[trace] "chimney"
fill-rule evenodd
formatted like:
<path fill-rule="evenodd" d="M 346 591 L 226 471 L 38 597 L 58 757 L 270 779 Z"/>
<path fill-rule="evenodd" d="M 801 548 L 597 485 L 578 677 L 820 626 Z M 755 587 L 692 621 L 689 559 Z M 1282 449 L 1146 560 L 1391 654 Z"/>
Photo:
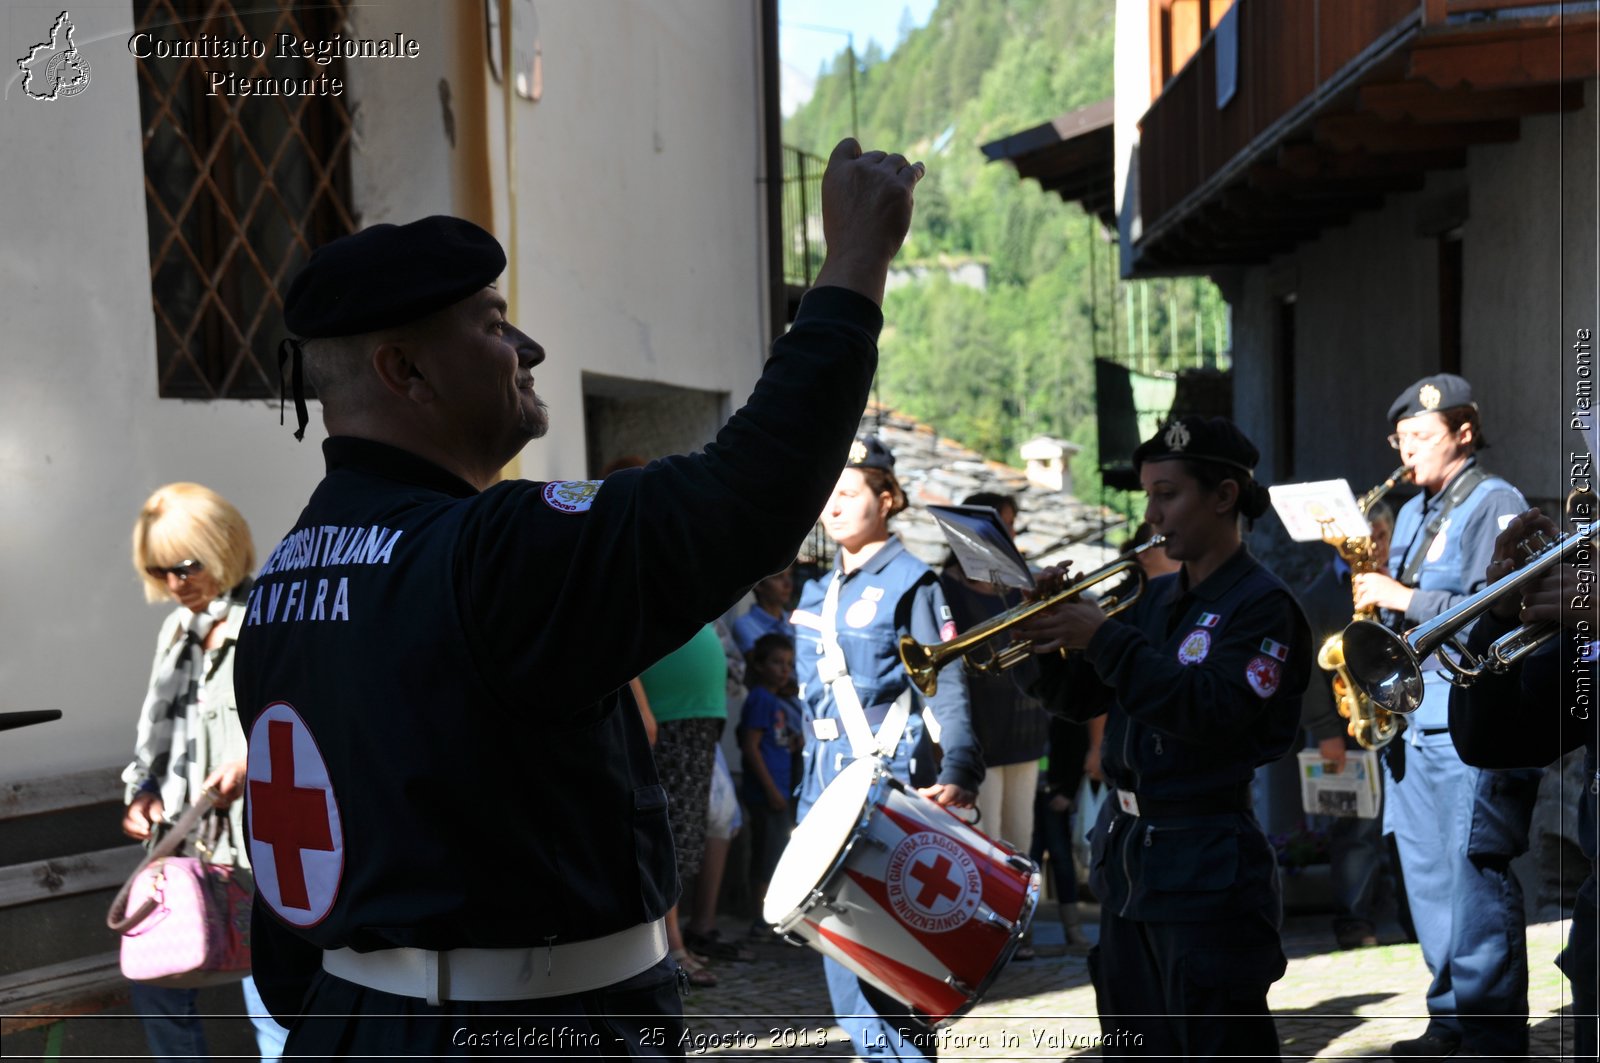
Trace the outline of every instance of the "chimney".
<path fill-rule="evenodd" d="M 1045 491 L 1070 493 L 1072 486 L 1068 462 L 1082 448 L 1075 444 L 1047 436 L 1038 436 L 1021 445 L 1020 453 L 1026 464 L 1026 475 L 1031 484 Z"/>

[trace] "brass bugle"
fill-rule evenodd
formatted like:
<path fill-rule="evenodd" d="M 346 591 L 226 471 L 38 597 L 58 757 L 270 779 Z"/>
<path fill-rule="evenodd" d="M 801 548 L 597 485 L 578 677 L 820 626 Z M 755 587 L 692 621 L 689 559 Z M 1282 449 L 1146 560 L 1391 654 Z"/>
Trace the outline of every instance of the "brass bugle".
<path fill-rule="evenodd" d="M 1143 551 L 1164 545 L 1165 537 L 1158 534 L 1117 560 L 1077 579 L 1074 583 L 1047 597 L 1021 604 L 986 620 L 948 641 L 930 645 L 917 642 L 911 634 L 902 636 L 899 647 L 900 657 L 915 686 L 926 696 L 933 696 L 937 689 L 937 673 L 954 660 L 962 658 L 970 672 L 993 674 L 1021 663 L 1032 654 L 1032 641 L 1012 642 L 999 651 L 990 650 L 985 658 L 972 656 L 986 641 L 1042 611 L 1078 597 L 1095 587 L 1114 579 L 1131 576 L 1135 582 L 1131 592 L 1104 596 L 1095 602 L 1107 616 L 1115 615 L 1132 605 L 1143 592 L 1147 578 L 1136 558 Z"/>
<path fill-rule="evenodd" d="M 1517 594 L 1592 541 L 1600 525 L 1600 521 L 1585 524 L 1546 545 L 1522 567 L 1492 583 L 1402 636 L 1373 621 L 1355 621 L 1343 632 L 1345 664 L 1359 688 L 1378 705 L 1391 712 L 1410 714 L 1421 706 L 1423 695 L 1422 663 L 1435 654 L 1449 683 L 1466 687 L 1485 672 L 1503 673 L 1556 635 L 1560 627 L 1555 621 L 1522 625 L 1496 640 L 1481 657 L 1468 650 L 1461 637 L 1466 628 L 1503 598 Z"/>

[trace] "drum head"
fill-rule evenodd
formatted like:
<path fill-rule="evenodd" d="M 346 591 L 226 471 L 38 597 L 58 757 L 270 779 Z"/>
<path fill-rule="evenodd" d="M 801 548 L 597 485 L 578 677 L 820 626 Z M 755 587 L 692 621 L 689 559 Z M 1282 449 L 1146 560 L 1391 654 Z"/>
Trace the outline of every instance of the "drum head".
<path fill-rule="evenodd" d="M 804 820 L 796 827 L 775 869 L 766 896 L 762 917 L 770 924 L 779 924 L 804 903 L 833 865 L 838 854 L 855 835 L 870 793 L 876 780 L 878 761 L 868 758 L 854 761 L 843 769 L 812 805 Z"/>

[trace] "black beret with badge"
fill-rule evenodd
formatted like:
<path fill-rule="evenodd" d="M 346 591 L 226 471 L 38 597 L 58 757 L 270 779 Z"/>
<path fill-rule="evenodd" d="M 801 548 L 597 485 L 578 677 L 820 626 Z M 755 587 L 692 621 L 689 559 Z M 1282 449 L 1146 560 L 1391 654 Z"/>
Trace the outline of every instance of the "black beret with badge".
<path fill-rule="evenodd" d="M 292 358 L 292 384 L 298 423 L 295 438 L 302 439 L 308 419 L 304 398 L 301 340 L 357 335 L 411 323 L 465 299 L 492 283 L 504 270 L 508 259 L 495 237 L 471 221 L 436 214 L 404 225 L 378 224 L 333 241 L 317 249 L 292 280 L 284 301 L 284 322 L 297 339 L 286 339 L 279 347 L 278 362 L 281 382 L 285 362 Z"/>
<path fill-rule="evenodd" d="M 1439 373 L 1422 378 L 1401 392 L 1388 409 L 1388 419 L 1391 424 L 1417 415 L 1462 407 L 1476 407 L 1469 382 L 1460 376 L 1449 373 Z"/>
<path fill-rule="evenodd" d="M 1181 459 L 1222 464 L 1250 474 L 1259 460 L 1259 451 L 1231 420 L 1221 417 L 1206 418 L 1196 415 L 1188 415 L 1170 420 L 1134 451 L 1132 460 L 1136 472 L 1146 462 Z"/>
<path fill-rule="evenodd" d="M 847 462 L 847 468 L 875 468 L 893 473 L 895 457 L 876 435 L 863 435 L 852 442 Z"/>

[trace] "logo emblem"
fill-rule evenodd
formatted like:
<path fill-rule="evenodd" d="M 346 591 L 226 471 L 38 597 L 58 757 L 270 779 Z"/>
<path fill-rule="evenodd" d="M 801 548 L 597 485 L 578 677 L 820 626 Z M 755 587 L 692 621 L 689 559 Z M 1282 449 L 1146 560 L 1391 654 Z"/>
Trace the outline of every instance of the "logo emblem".
<path fill-rule="evenodd" d="M 858 465 L 866 461 L 868 453 L 865 443 L 858 439 L 852 442 L 849 453 L 848 460 L 848 464 L 853 465 Z"/>
<path fill-rule="evenodd" d="M 1289 647 L 1270 639 L 1265 639 L 1260 646 L 1261 653 L 1272 657 L 1282 662 L 1287 660 L 1289 653 Z"/>
<path fill-rule="evenodd" d="M 248 746 L 247 773 L 250 853 L 258 890 L 279 917 L 294 926 L 308 927 L 318 924 L 330 911 L 339 890 L 344 856 L 341 818 L 325 762 L 305 721 L 287 702 L 269 704 L 252 726 Z"/>
<path fill-rule="evenodd" d="M 1208 656 L 1211 645 L 1211 637 L 1210 632 L 1202 628 L 1198 628 L 1190 632 L 1182 642 L 1177 652 L 1177 658 L 1183 665 L 1190 665 L 1202 662 Z"/>
<path fill-rule="evenodd" d="M 601 481 L 553 481 L 546 484 L 542 491 L 542 500 L 552 508 L 562 512 L 575 513 L 586 511 L 591 508 L 594 499 L 601 485 Z"/>
<path fill-rule="evenodd" d="M 870 624 L 875 617 L 877 610 L 877 603 L 872 600 L 862 599 L 855 602 L 846 610 L 844 618 L 847 624 L 853 628 L 863 628 Z"/>
<path fill-rule="evenodd" d="M 1281 678 L 1281 665 L 1276 659 L 1264 656 L 1256 656 L 1251 659 L 1246 667 L 1246 678 L 1253 691 L 1262 698 L 1270 698 L 1277 691 Z"/>
<path fill-rule="evenodd" d="M 1418 396 L 1419 403 L 1426 410 L 1434 410 L 1439 406 L 1442 397 L 1439 389 L 1431 384 L 1425 384 L 1419 389 Z"/>
<path fill-rule="evenodd" d="M 1165 444 L 1172 452 L 1183 452 L 1189 444 L 1191 435 L 1187 427 L 1180 420 L 1170 423 L 1163 437 Z"/>
<path fill-rule="evenodd" d="M 973 918 L 982 896 L 982 879 L 974 859 L 960 844 L 947 836 L 931 831 L 919 831 L 904 838 L 889 855 L 885 880 L 887 898 L 894 913 L 906 925 L 923 932 L 942 933 L 957 929 Z"/>
<path fill-rule="evenodd" d="M 1209 629 L 1213 629 L 1217 627 L 1221 619 L 1220 615 L 1207 612 L 1202 612 L 1196 622 L 1199 627 Z"/>
<path fill-rule="evenodd" d="M 32 46 L 25 55 L 16 60 L 22 75 L 22 89 L 30 99 L 52 101 L 78 95 L 89 86 L 91 73 L 89 64 L 74 42 L 75 26 L 67 10 L 63 10 L 51 26 L 49 39 Z"/>

